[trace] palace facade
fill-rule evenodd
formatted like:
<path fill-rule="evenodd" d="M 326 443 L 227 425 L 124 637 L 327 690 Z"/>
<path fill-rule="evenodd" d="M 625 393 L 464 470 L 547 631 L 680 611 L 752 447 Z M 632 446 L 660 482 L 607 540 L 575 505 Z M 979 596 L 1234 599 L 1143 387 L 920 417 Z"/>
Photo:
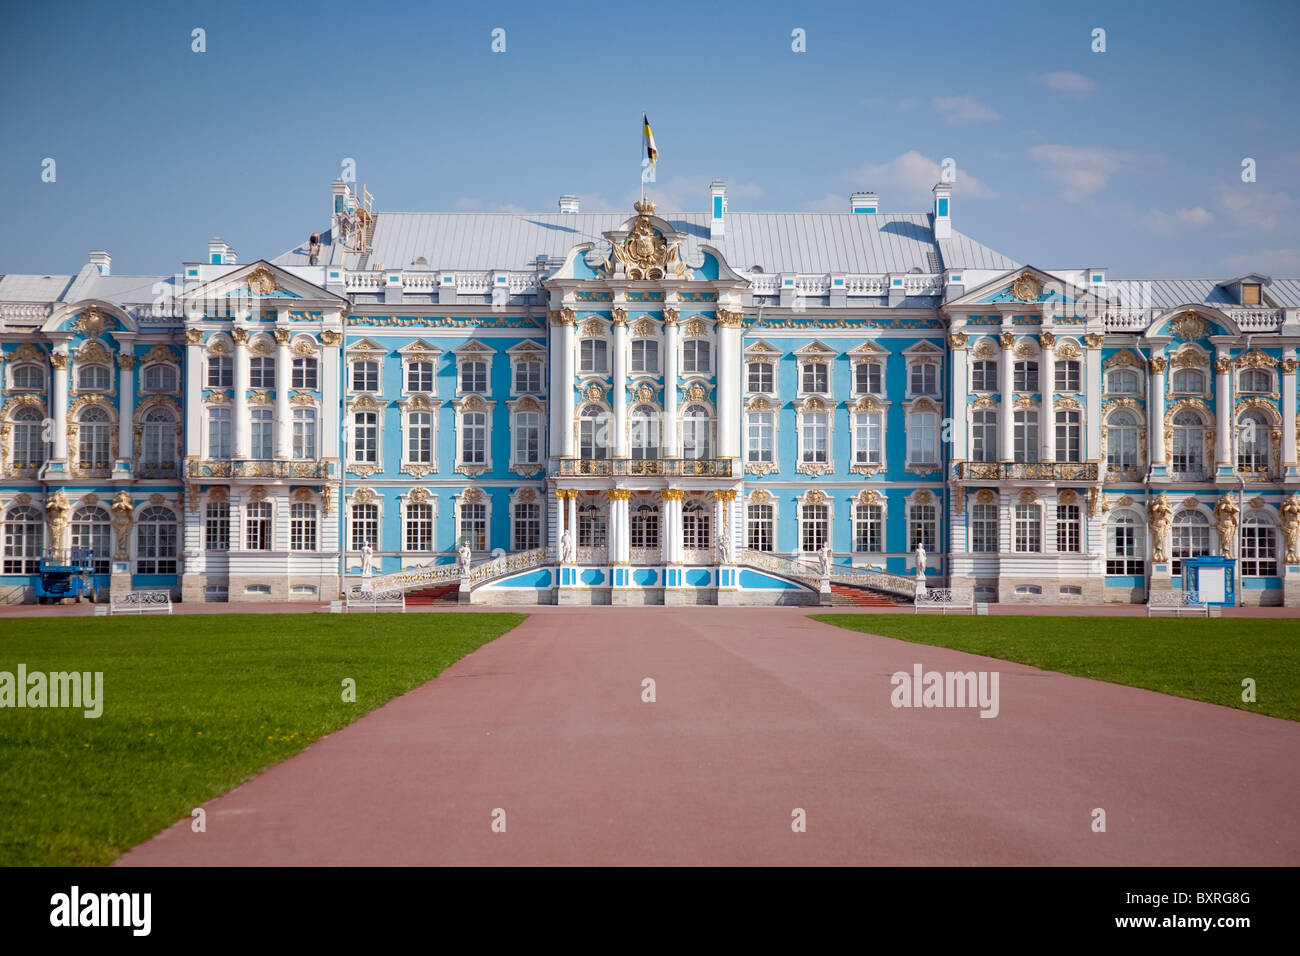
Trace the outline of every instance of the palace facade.
<path fill-rule="evenodd" d="M 842 214 L 731 212 L 723 182 L 711 184 L 706 213 L 660 213 L 649 199 L 627 214 L 583 213 L 572 196 L 550 215 L 375 213 L 366 192 L 333 183 L 329 228 L 283 256 L 243 264 L 221 239 L 174 276 L 114 276 L 108 254 L 96 251 L 77 275 L 0 275 L 0 600 L 34 601 L 44 562 L 68 548 L 91 549 L 98 591 L 166 588 L 183 601 L 328 600 L 357 585 L 370 559 L 375 588 L 451 588 L 473 603 L 816 603 L 828 599 L 818 561 L 829 548 L 833 584 L 911 595 L 916 545 L 928 551 L 928 584 L 974 588 L 977 600 L 1050 604 L 1146 601 L 1147 592 L 1181 587 L 1182 561 L 1205 553 L 1232 558 L 1239 599 L 1251 604 L 1300 604 L 1300 469 L 1297 465 L 1296 347 L 1300 344 L 1300 278 L 1116 279 L 1100 266 L 1049 270 L 1015 261 L 954 230 L 951 186 L 938 184 L 928 213 L 886 214 L 874 193 L 854 193 Z"/>

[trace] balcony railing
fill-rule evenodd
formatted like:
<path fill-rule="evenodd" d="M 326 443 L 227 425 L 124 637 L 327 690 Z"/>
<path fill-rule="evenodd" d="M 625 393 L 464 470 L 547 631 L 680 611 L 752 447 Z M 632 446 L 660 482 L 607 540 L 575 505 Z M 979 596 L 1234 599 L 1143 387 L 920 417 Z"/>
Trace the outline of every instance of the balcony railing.
<path fill-rule="evenodd" d="M 559 459 L 559 475 L 563 477 L 589 476 L 702 477 L 732 477 L 732 459 L 576 459 Z"/>
<path fill-rule="evenodd" d="M 257 459 L 229 460 L 189 459 L 186 464 L 186 472 L 189 478 L 219 478 L 294 479 L 327 479 L 332 476 L 335 462 L 328 460 L 299 461 L 295 460 L 263 460 Z"/>
<path fill-rule="evenodd" d="M 1091 481 L 1098 479 L 1098 466 L 1096 462 L 1079 463 L 1057 462 L 1017 463 L 999 462 L 959 462 L 954 464 L 954 478 L 961 480 L 994 480 L 1005 479 L 1038 480 Z"/>

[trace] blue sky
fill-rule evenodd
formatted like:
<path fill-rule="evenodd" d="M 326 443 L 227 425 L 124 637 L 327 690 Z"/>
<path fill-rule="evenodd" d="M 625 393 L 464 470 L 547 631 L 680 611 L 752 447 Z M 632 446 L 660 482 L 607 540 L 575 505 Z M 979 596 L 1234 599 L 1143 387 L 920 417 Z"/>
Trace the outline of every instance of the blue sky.
<path fill-rule="evenodd" d="M 641 112 L 649 113 L 661 154 L 655 197 L 662 211 L 705 210 L 710 179 L 727 180 L 732 211 L 845 210 L 854 189 L 878 190 L 886 212 L 923 212 L 943 157 L 958 162 L 952 214 L 956 228 L 1014 258 L 1048 268 L 1106 266 L 1114 277 L 1300 275 L 1300 136 L 1294 99 L 1300 77 L 1300 5 L 1293 2 L 937 3 L 555 4 L 321 3 L 8 4 L 0 35 L 0 175 L 5 197 L 0 272 L 74 272 L 93 248 L 112 252 L 114 273 L 171 273 L 219 234 L 246 260 L 276 255 L 328 224 L 330 184 L 350 156 L 381 210 L 553 211 L 561 193 L 578 193 L 586 209 L 628 209 L 638 186 Z M 505 29 L 506 52 L 490 51 L 492 29 Z M 190 50 L 195 27 L 206 30 L 206 53 Z M 1092 30 L 1106 30 L 1106 52 L 1092 53 Z M 1256 182 L 1240 180 L 1245 157 L 1256 160 Z M 795 28 L 806 31 L 806 52 L 791 51 Z M 45 158 L 55 159 L 56 181 L 40 180 Z"/>

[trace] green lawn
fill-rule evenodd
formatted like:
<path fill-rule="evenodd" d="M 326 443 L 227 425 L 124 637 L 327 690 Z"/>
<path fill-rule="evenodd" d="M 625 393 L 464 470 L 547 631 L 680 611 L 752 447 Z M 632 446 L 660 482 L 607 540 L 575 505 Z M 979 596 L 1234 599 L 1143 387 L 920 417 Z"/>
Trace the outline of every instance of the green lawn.
<path fill-rule="evenodd" d="M 214 797 L 401 694 L 433 678 L 452 663 L 516 626 L 526 615 L 508 613 L 406 615 L 215 615 L 48 619 L 0 619 L 0 671 L 15 673 L 20 662 L 31 671 L 103 671 L 103 716 L 90 720 L 74 709 L 0 709 L 0 865 L 103 865 Z M 355 704 L 342 701 L 345 677 L 355 680 Z"/>
<path fill-rule="evenodd" d="M 945 616 L 846 614 L 821 614 L 814 619 L 853 630 L 984 655 L 1074 675 L 1128 685 L 1293 720 L 1300 720 L 1300 619 L 1206 619 L 1090 617 Z M 1243 678 L 1254 678 L 1257 702 L 1248 704 L 1241 699 Z"/>

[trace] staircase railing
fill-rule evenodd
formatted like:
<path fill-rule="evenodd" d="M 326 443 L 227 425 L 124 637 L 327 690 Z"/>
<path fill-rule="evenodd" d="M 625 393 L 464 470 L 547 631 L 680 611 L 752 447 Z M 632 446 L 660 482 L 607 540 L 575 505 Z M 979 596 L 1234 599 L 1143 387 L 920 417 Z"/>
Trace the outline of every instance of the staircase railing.
<path fill-rule="evenodd" d="M 467 575 L 459 563 L 429 564 L 371 577 L 368 587 L 372 591 L 410 591 L 448 583 L 457 583 L 467 579 L 471 588 L 512 573 L 553 563 L 553 550 L 548 548 L 540 548 L 527 551 L 509 553 L 471 566 Z"/>
<path fill-rule="evenodd" d="M 915 597 L 915 582 L 913 578 L 876 569 L 855 567 L 844 565 L 832 565 L 829 580 L 833 583 L 870 588 L 908 598 Z M 741 549 L 738 554 L 738 564 L 745 565 L 799 579 L 819 586 L 822 578 L 819 562 L 813 559 L 794 559 L 772 553 Z"/>

